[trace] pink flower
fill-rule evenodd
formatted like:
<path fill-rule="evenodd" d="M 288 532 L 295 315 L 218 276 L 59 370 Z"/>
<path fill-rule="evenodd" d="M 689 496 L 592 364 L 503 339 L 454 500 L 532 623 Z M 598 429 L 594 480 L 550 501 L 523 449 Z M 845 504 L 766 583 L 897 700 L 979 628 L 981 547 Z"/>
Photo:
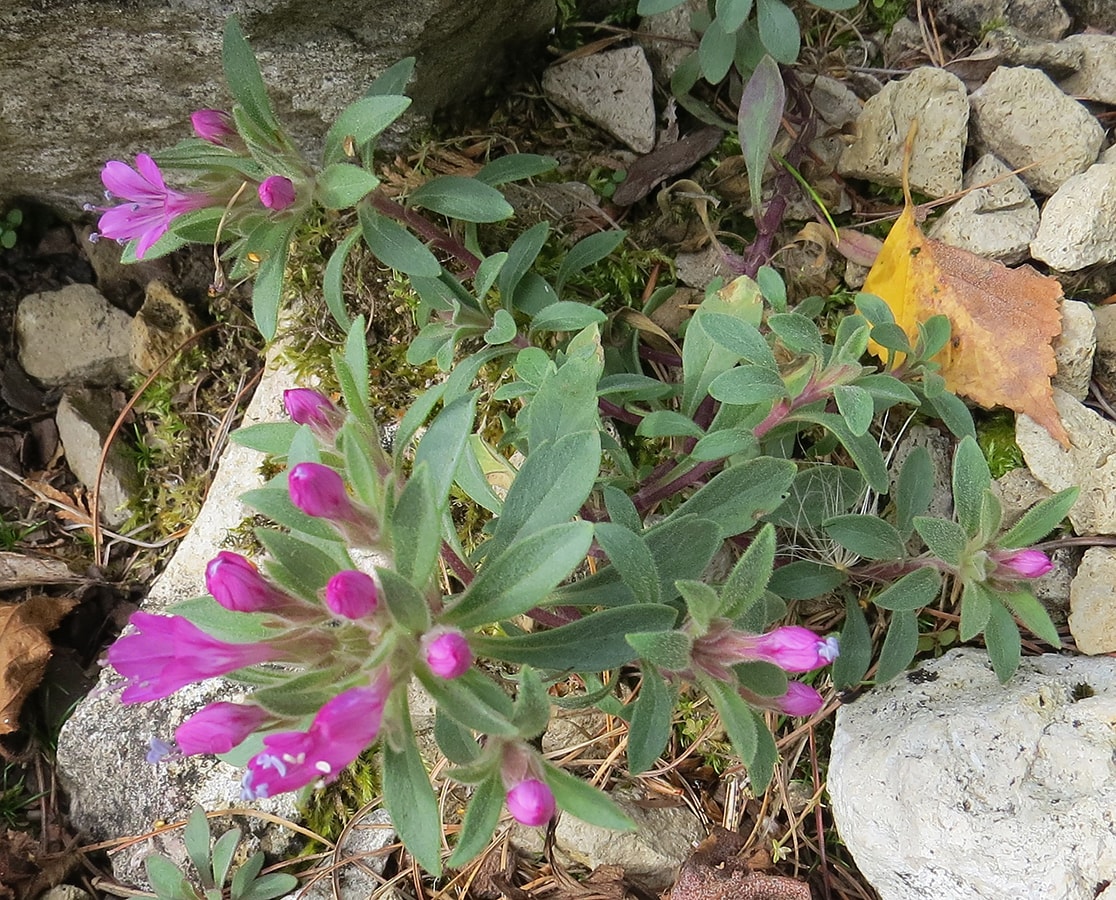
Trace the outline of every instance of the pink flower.
<path fill-rule="evenodd" d="M 175 742 L 181 753 L 186 755 L 227 753 L 257 730 L 271 717 L 262 707 L 221 701 L 209 704 L 179 725 L 175 732 Z"/>
<path fill-rule="evenodd" d="M 205 582 L 207 590 L 222 607 L 237 612 L 258 612 L 274 610 L 289 603 L 290 599 L 284 592 L 266 580 L 253 563 L 240 555 L 229 551 L 221 551 L 207 566 L 205 572 Z"/>
<path fill-rule="evenodd" d="M 167 230 L 172 220 L 181 214 L 211 205 L 208 195 L 201 193 L 187 194 L 168 188 L 158 167 L 152 158 L 145 154 L 137 154 L 135 170 L 121 161 L 109 161 L 102 172 L 102 180 L 109 197 L 116 197 L 128 201 L 109 208 L 87 206 L 102 212 L 98 225 L 101 236 L 120 241 L 137 240 L 136 256 L 141 259 L 147 251 Z"/>
<path fill-rule="evenodd" d="M 799 626 L 784 626 L 767 633 L 758 635 L 736 630 L 723 620 L 719 626 L 711 628 L 709 632 L 695 641 L 692 653 L 694 664 L 720 680 L 732 680 L 727 670 L 740 662 L 763 661 L 776 665 L 788 672 L 807 672 L 827 664 L 837 657 L 839 651 L 836 637 L 823 638 L 809 629 Z"/>
<path fill-rule="evenodd" d="M 129 620 L 138 632 L 118 639 L 107 651 L 108 662 L 129 682 L 121 697 L 123 703 L 144 702 L 163 698 L 189 684 L 278 658 L 276 650 L 266 643 L 228 643 L 212 637 L 181 616 L 160 616 L 138 611 Z"/>
<path fill-rule="evenodd" d="M 288 476 L 289 493 L 292 503 L 307 515 L 340 521 L 357 521 L 358 515 L 355 508 L 347 493 L 343 479 L 335 470 L 319 463 L 306 462 L 298 464 L 291 469 Z"/>
<path fill-rule="evenodd" d="M 373 578 L 362 572 L 355 570 L 343 570 L 332 576 L 326 586 L 324 597 L 326 606 L 336 615 L 351 619 L 360 619 L 373 614 L 379 606 L 379 590 Z"/>
<path fill-rule="evenodd" d="M 812 716 L 824 706 L 824 698 L 812 687 L 799 681 L 789 681 L 785 695 L 774 700 L 777 709 L 790 716 L 803 717 Z"/>
<path fill-rule="evenodd" d="M 344 414 L 329 398 L 315 390 L 303 388 L 284 390 L 284 406 L 292 421 L 300 425 L 306 425 L 322 439 L 329 441 L 333 440 L 344 421 Z"/>
<path fill-rule="evenodd" d="M 272 175 L 267 178 L 259 185 L 258 190 L 259 199 L 263 206 L 276 212 L 284 210 L 293 204 L 296 198 L 295 188 L 290 179 L 277 175 Z"/>
<path fill-rule="evenodd" d="M 1001 551 L 992 556 L 1001 570 L 1007 570 L 1004 574 L 1008 577 L 1037 578 L 1044 575 L 1053 569 L 1053 564 L 1049 557 L 1041 551 L 1032 548 L 1012 551 Z"/>
<path fill-rule="evenodd" d="M 197 137 L 217 145 L 225 145 L 225 139 L 236 134 L 232 122 L 232 118 L 226 111 L 214 109 L 200 109 L 191 114 L 191 123 Z"/>
<path fill-rule="evenodd" d="M 421 642 L 421 650 L 429 668 L 438 677 L 449 680 L 459 677 L 469 669 L 473 661 L 473 655 L 466 637 L 459 629 L 441 626 L 433 629 L 424 635 Z"/>
<path fill-rule="evenodd" d="M 554 816 L 556 805 L 552 791 L 544 782 L 536 778 L 527 778 L 509 789 L 506 796 L 507 807 L 512 816 L 521 824 L 532 827 L 544 825 Z"/>
<path fill-rule="evenodd" d="M 319 780 L 331 781 L 367 747 L 377 739 L 391 685 L 387 673 L 382 673 L 371 684 L 353 688 L 339 694 L 322 706 L 306 732 L 284 732 L 264 737 L 265 750 L 250 759 L 243 783 L 242 799 L 259 799 L 298 789 Z"/>

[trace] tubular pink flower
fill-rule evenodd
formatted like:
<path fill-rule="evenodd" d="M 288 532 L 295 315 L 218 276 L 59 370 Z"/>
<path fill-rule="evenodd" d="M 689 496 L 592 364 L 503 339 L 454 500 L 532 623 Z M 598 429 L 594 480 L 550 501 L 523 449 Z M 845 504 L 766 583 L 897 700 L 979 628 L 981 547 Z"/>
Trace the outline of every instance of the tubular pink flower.
<path fill-rule="evenodd" d="M 552 791 L 544 782 L 535 778 L 527 778 L 509 789 L 506 796 L 507 807 L 512 816 L 521 824 L 532 827 L 545 825 L 554 816 L 556 805 Z"/>
<path fill-rule="evenodd" d="M 807 684 L 796 681 L 790 681 L 785 694 L 781 697 L 775 699 L 775 704 L 780 711 L 790 716 L 803 717 L 812 716 L 824 706 L 824 699 L 817 690 Z"/>
<path fill-rule="evenodd" d="M 265 179 L 258 187 L 258 196 L 263 206 L 277 212 L 286 209 L 295 202 L 296 194 L 294 186 L 291 180 L 285 177 L 277 175 L 272 175 Z"/>
<path fill-rule="evenodd" d="M 130 622 L 139 632 L 119 638 L 107 651 L 108 662 L 129 682 L 120 697 L 123 703 L 145 702 L 168 696 L 186 685 L 243 668 L 279 658 L 277 651 L 266 643 L 232 644 L 213 638 L 182 617 L 155 615 L 139 611 L 131 615 Z"/>
<path fill-rule="evenodd" d="M 243 781 L 242 799 L 259 799 L 298 789 L 319 780 L 330 782 L 367 747 L 377 739 L 391 685 L 390 678 L 383 672 L 372 684 L 349 689 L 334 697 L 321 708 L 306 732 L 284 732 L 264 737 L 265 749 L 250 760 Z"/>
<path fill-rule="evenodd" d="M 289 603 L 290 599 L 285 593 L 265 579 L 253 563 L 240 555 L 229 551 L 221 551 L 207 566 L 205 572 L 205 583 L 208 591 L 221 606 L 232 611 L 253 613 L 274 610 Z"/>
<path fill-rule="evenodd" d="M 179 725 L 175 732 L 175 743 L 182 754 L 187 755 L 227 753 L 257 730 L 271 718 L 269 713 L 257 706 L 222 701 L 209 704 Z"/>
<path fill-rule="evenodd" d="M 756 660 L 770 662 L 789 672 L 807 672 L 828 664 L 838 655 L 836 638 L 824 638 L 801 626 L 784 626 L 762 635 L 751 635 L 740 632 L 732 632 L 726 638 L 724 649 L 737 655 L 737 661 Z"/>
<path fill-rule="evenodd" d="M 225 145 L 225 139 L 236 134 L 232 122 L 232 118 L 226 111 L 214 109 L 200 109 L 191 114 L 191 123 L 196 136 L 215 145 Z"/>
<path fill-rule="evenodd" d="M 307 426 L 322 439 L 329 441 L 333 440 L 344 421 L 344 414 L 329 398 L 315 390 L 304 388 L 284 390 L 284 406 L 291 420 L 297 424 Z"/>
<path fill-rule="evenodd" d="M 343 478 L 334 470 L 320 463 L 305 462 L 298 464 L 291 469 L 288 476 L 289 491 L 292 503 L 307 515 L 339 521 L 357 521 L 358 515 L 346 490 Z"/>
<path fill-rule="evenodd" d="M 350 619 L 360 619 L 372 615 L 379 607 L 379 590 L 374 579 L 362 572 L 355 570 L 343 570 L 332 576 L 326 586 L 324 594 L 325 605 L 336 615 Z"/>
<path fill-rule="evenodd" d="M 421 640 L 421 651 L 432 673 L 441 678 L 449 680 L 463 675 L 471 666 L 474 658 L 466 637 L 459 629 L 439 626 L 426 633 Z"/>
<path fill-rule="evenodd" d="M 1037 578 L 1046 574 L 1053 569 L 1053 564 L 1049 557 L 1041 551 L 1031 548 L 1013 551 L 1002 551 L 993 556 L 1000 570 L 1007 570 L 1008 577 Z"/>
<path fill-rule="evenodd" d="M 98 224 L 99 235 L 120 241 L 137 240 L 136 256 L 141 259 L 147 251 L 167 230 L 172 220 L 181 214 L 211 205 L 211 198 L 203 193 L 187 194 L 168 188 L 157 165 L 151 157 L 145 154 L 137 154 L 135 171 L 125 163 L 114 160 L 108 162 L 102 172 L 102 181 L 109 197 L 116 197 L 126 201 L 110 208 L 100 207 L 86 207 L 103 212 Z"/>

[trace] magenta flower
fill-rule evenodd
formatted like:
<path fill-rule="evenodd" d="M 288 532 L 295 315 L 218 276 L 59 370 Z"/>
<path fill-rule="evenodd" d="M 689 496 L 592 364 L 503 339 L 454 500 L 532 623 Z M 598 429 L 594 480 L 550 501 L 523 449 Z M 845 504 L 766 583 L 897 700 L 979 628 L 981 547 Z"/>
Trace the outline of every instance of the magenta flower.
<path fill-rule="evenodd" d="M 796 681 L 789 681 L 785 695 L 775 699 L 774 703 L 779 710 L 787 715 L 799 717 L 805 717 L 812 716 L 824 706 L 824 699 L 817 690 L 806 684 Z"/>
<path fill-rule="evenodd" d="M 300 425 L 307 425 L 317 435 L 324 440 L 332 442 L 344 421 L 344 414 L 329 398 L 315 390 L 303 388 L 284 390 L 284 406 L 292 421 Z"/>
<path fill-rule="evenodd" d="M 272 175 L 267 178 L 259 185 L 258 190 L 259 199 L 263 206 L 276 212 L 284 210 L 293 204 L 296 198 L 295 188 L 290 179 L 277 175 Z"/>
<path fill-rule="evenodd" d="M 147 251 L 167 230 L 172 220 L 184 213 L 211 205 L 211 199 L 204 193 L 187 194 L 168 188 L 158 167 L 152 158 L 145 154 L 137 154 L 135 171 L 125 163 L 114 160 L 107 163 L 102 172 L 102 181 L 110 198 L 116 197 L 126 201 L 110 208 L 88 206 L 103 213 L 98 223 L 99 235 L 119 241 L 137 240 L 136 256 L 141 259 Z"/>
<path fill-rule="evenodd" d="M 694 666 L 719 680 L 732 681 L 731 667 L 741 662 L 762 661 L 776 665 L 788 672 L 807 672 L 830 663 L 838 654 L 837 637 L 824 638 L 802 626 L 784 626 L 764 634 L 752 634 L 735 629 L 726 620 L 719 620 L 703 635 L 694 641 L 691 655 Z"/>
<path fill-rule="evenodd" d="M 121 697 L 123 703 L 144 702 L 163 698 L 189 684 L 278 658 L 278 652 L 266 643 L 228 643 L 212 637 L 181 616 L 160 616 L 138 611 L 129 620 L 138 632 L 118 639 L 107 651 L 108 662 L 129 682 Z"/>
<path fill-rule="evenodd" d="M 334 697 L 321 708 L 306 732 L 286 732 L 264 736 L 265 749 L 250 760 L 243 782 L 242 799 L 258 799 L 297 789 L 317 781 L 330 782 L 367 747 L 377 739 L 391 685 L 388 675 L 382 674 L 371 684 L 350 689 Z"/>
<path fill-rule="evenodd" d="M 465 635 L 459 629 L 439 626 L 426 633 L 421 640 L 421 651 L 432 673 L 441 678 L 449 680 L 459 677 L 469 669 L 473 661 L 473 655 Z"/>
<path fill-rule="evenodd" d="M 205 582 L 207 590 L 222 607 L 237 612 L 260 612 L 274 610 L 290 603 L 291 599 L 281 590 L 267 581 L 254 564 L 242 556 L 229 551 L 221 551 L 207 566 L 205 572 Z"/>
<path fill-rule="evenodd" d="M 1049 557 L 1041 551 L 1032 548 L 1012 551 L 1001 551 L 992 555 L 1000 570 L 1007 570 L 1004 574 L 1008 577 L 1021 578 L 1037 578 L 1043 576 L 1053 569 L 1053 564 Z"/>
<path fill-rule="evenodd" d="M 345 522 L 357 521 L 359 516 L 347 493 L 343 479 L 335 470 L 319 463 L 305 462 L 292 467 L 288 475 L 289 492 L 292 503 L 307 515 Z"/>
<path fill-rule="evenodd" d="M 225 145 L 225 139 L 236 134 L 231 116 L 223 110 L 211 109 L 200 109 L 191 114 L 191 123 L 196 136 L 215 145 Z"/>
<path fill-rule="evenodd" d="M 536 778 L 527 778 L 511 787 L 507 792 L 506 801 L 509 812 L 521 824 L 532 827 L 545 825 L 555 815 L 556 805 L 552 791 L 544 782 Z"/>
<path fill-rule="evenodd" d="M 372 615 L 379 606 L 379 592 L 376 582 L 368 574 L 355 570 L 343 570 L 332 576 L 326 586 L 324 596 L 326 606 L 336 615 L 350 619 L 360 619 Z"/>
<path fill-rule="evenodd" d="M 227 753 L 256 731 L 271 718 L 269 713 L 258 706 L 221 701 L 209 704 L 179 725 L 175 732 L 175 743 L 182 754 L 187 755 Z"/>

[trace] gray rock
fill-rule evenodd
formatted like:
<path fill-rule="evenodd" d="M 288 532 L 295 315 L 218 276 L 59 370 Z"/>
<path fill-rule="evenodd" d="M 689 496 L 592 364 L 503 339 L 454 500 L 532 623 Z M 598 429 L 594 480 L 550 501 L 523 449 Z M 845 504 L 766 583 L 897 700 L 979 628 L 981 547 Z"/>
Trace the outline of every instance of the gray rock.
<path fill-rule="evenodd" d="M 953 497 L 951 483 L 953 440 L 939 429 L 924 425 L 915 425 L 908 429 L 894 448 L 889 467 L 889 478 L 893 487 L 897 482 L 903 466 L 913 450 L 918 447 L 926 449 L 931 462 L 934 484 L 928 515 L 950 519 L 953 514 Z"/>
<path fill-rule="evenodd" d="M 184 0 L 171 4 L 149 0 L 108 4 L 70 0 L 41 4 L 0 2 L 0 28 L 7 46 L 0 63 L 0 81 L 5 87 L 0 123 L 0 205 L 13 196 L 28 195 L 72 211 L 102 195 L 98 173 L 106 158 L 129 159 L 137 152 L 167 147 L 190 134 L 189 114 L 196 109 L 229 104 L 221 73 L 221 41 L 225 17 L 234 10 L 260 59 L 277 113 L 306 151 L 316 152 L 328 125 L 341 109 L 361 97 L 374 77 L 399 59 L 412 54 L 419 59 L 411 92 L 420 116 L 455 107 L 487 91 L 512 65 L 519 66 L 538 49 L 555 20 L 555 0 L 381 0 L 372 7 L 359 0 L 313 4 L 282 0 L 232 4 L 203 0 Z"/>
<path fill-rule="evenodd" d="M 1039 227 L 1039 210 L 1026 185 L 992 154 L 985 154 L 964 176 L 963 187 L 969 191 L 948 208 L 928 232 L 930 236 L 983 257 L 1011 264 L 1023 261 L 1029 254 L 1029 246 Z"/>
<path fill-rule="evenodd" d="M 147 285 L 144 304 L 133 319 L 130 339 L 130 361 L 137 371 L 149 375 L 197 331 L 194 315 L 184 302 L 159 281 L 152 281 Z"/>
<path fill-rule="evenodd" d="M 1031 255 L 1060 271 L 1075 271 L 1091 265 L 1116 261 L 1116 165 L 1098 164 L 1066 180 L 1043 206 L 1038 230 L 1031 244 Z"/>
<path fill-rule="evenodd" d="M 1081 402 L 1088 396 L 1093 367 L 1093 362 L 1096 345 L 1096 320 L 1089 305 L 1080 301 L 1063 300 L 1061 304 L 1062 322 L 1061 334 L 1053 341 L 1057 370 L 1052 380 L 1052 385 L 1065 391 Z"/>
<path fill-rule="evenodd" d="M 858 119 L 863 109 L 863 104 L 854 92 L 839 80 L 821 74 L 813 75 L 807 74 L 802 76 L 802 82 L 807 87 L 811 106 L 822 122 L 834 129 L 841 130 Z"/>
<path fill-rule="evenodd" d="M 1096 327 L 1096 348 L 1094 356 L 1094 375 L 1102 388 L 1112 397 L 1116 398 L 1116 305 L 1110 304 L 1096 307 L 1093 311 Z"/>
<path fill-rule="evenodd" d="M 1079 30 L 1092 29 L 1100 32 L 1109 33 L 1116 31 L 1116 7 L 1108 0 L 1066 0 L 1065 5 L 1067 10 L 1073 17 Z"/>
<path fill-rule="evenodd" d="M 895 186 L 900 185 L 905 142 L 911 121 L 917 119 L 919 126 L 910 161 L 910 185 L 915 190 L 938 198 L 957 192 L 962 185 L 962 164 L 967 138 L 969 105 L 964 84 L 955 76 L 941 69 L 921 67 L 902 80 L 889 82 L 881 92 L 868 100 L 856 123 L 856 138 L 841 155 L 838 170 L 842 175 Z"/>
<path fill-rule="evenodd" d="M 1025 67 L 998 67 L 981 88 L 970 96 L 975 141 L 982 152 L 991 152 L 1013 169 L 1027 168 L 1019 174 L 1025 183 L 1044 194 L 1052 194 L 1071 176 L 1082 172 L 1097 159 L 1105 133 L 1094 116 L 1079 103 L 1064 94 L 1050 78 L 1038 70 Z"/>
<path fill-rule="evenodd" d="M 838 710 L 828 780 L 833 818 L 858 867 L 885 900 L 1003 900 L 1010 897 L 1049 900 L 1094 900 L 1097 886 L 1116 873 L 1116 827 L 1111 812 L 1116 802 L 1116 740 L 1110 723 L 1116 714 L 1116 660 L 1075 658 L 1054 654 L 1024 658 L 1015 677 L 1005 685 L 999 684 L 983 650 L 958 649 L 922 665 L 918 680 L 900 677 Z"/>
<path fill-rule="evenodd" d="M 641 18 L 638 41 L 647 54 L 647 58 L 659 83 L 667 86 L 681 62 L 696 48 L 697 39 L 690 25 L 694 12 L 705 8 L 704 0 L 687 0 L 687 2 L 665 12 Z"/>
<path fill-rule="evenodd" d="M 1116 37 L 1104 34 L 1078 34 L 1067 37 L 1063 43 L 1082 52 L 1084 58 L 1081 67 L 1072 75 L 1060 83 L 1062 90 L 1076 98 L 1108 104 L 1116 104 Z"/>
<path fill-rule="evenodd" d="M 703 292 L 716 276 L 730 279 L 731 275 L 722 255 L 716 248 L 711 245 L 702 250 L 693 252 L 683 252 L 676 255 L 675 262 L 678 281 Z"/>
<path fill-rule="evenodd" d="M 548 68 L 543 74 L 542 85 L 545 94 L 558 105 L 593 122 L 639 153 L 648 153 L 654 148 L 656 132 L 652 73 L 642 48 L 634 46 L 574 59 Z"/>
<path fill-rule="evenodd" d="M 1116 582 L 1116 550 L 1108 547 L 1093 547 L 1086 551 L 1070 587 L 1070 607 L 1069 626 L 1078 650 L 1089 655 L 1116 652 L 1116 606 L 1113 602 L 1113 586 Z"/>
<path fill-rule="evenodd" d="M 56 413 L 56 423 L 68 466 L 81 483 L 92 493 L 97 479 L 104 442 L 110 434 L 116 416 L 105 393 L 85 390 L 72 390 L 63 394 Z M 112 444 L 106 456 L 100 485 L 99 510 L 101 519 L 112 528 L 122 524 L 131 516 L 126 507 L 141 485 L 135 462 L 117 438 Z"/>
<path fill-rule="evenodd" d="M 1003 515 L 1002 520 L 1002 527 L 1006 529 L 1012 527 L 1026 511 L 1038 502 L 1052 496 L 1052 492 L 1034 477 L 1025 466 L 1008 472 L 993 482 L 992 489 L 1001 503 Z"/>
<path fill-rule="evenodd" d="M 918 22 L 908 17 L 904 17 L 895 22 L 885 41 L 882 49 L 885 66 L 889 68 L 900 68 L 905 61 L 914 58 L 924 59 L 924 38 Z"/>
<path fill-rule="evenodd" d="M 1025 66 L 1041 69 L 1053 78 L 1067 77 L 1083 65 L 1085 57 L 1084 49 L 1065 40 L 1046 40 L 1035 38 L 1015 28 L 1006 26 L 993 29 L 987 33 L 977 53 L 993 53 L 1002 65 L 1013 66 Z"/>
<path fill-rule="evenodd" d="M 632 832 L 619 832 L 586 823 L 567 814 L 561 815 L 554 830 L 554 847 L 559 859 L 568 864 L 579 864 L 591 869 L 606 865 L 621 866 L 627 876 L 653 892 L 661 892 L 670 886 L 678 868 L 689 856 L 695 843 L 704 836 L 704 830 L 695 815 L 686 807 L 645 807 L 632 800 L 613 795 L 613 798 L 638 827 Z M 544 830 L 516 825 L 512 831 L 512 841 L 529 852 L 542 853 Z"/>
<path fill-rule="evenodd" d="M 946 16 L 963 29 L 977 35 L 991 23 L 1003 23 L 1033 37 L 1053 39 L 1061 38 L 1071 26 L 1070 16 L 1059 0 L 937 0 L 937 14 Z"/>
<path fill-rule="evenodd" d="M 1043 603 L 1056 625 L 1064 624 L 1071 603 L 1071 583 L 1080 563 L 1082 554 L 1077 547 L 1059 547 L 1049 554 L 1053 567 L 1049 572 L 1030 582 L 1029 586 L 1035 597 Z"/>
<path fill-rule="evenodd" d="M 51 888 L 38 899 L 41 900 L 93 900 L 90 894 L 77 886 L 64 884 Z"/>
<path fill-rule="evenodd" d="M 376 809 L 364 815 L 357 821 L 349 825 L 331 853 L 318 862 L 317 870 L 323 873 L 320 877 L 315 876 L 300 890 L 288 896 L 283 900 L 331 900 L 335 897 L 349 898 L 370 897 L 383 885 L 383 880 L 375 876 L 383 874 L 387 858 L 386 848 L 396 842 L 396 834 L 386 809 Z"/>
<path fill-rule="evenodd" d="M 27 374 L 48 386 L 120 383 L 130 375 L 129 353 L 131 317 L 110 305 L 93 285 L 73 284 L 56 291 L 29 295 L 20 301 L 16 314 L 16 331 L 20 362 Z"/>
<path fill-rule="evenodd" d="M 1071 439 L 1071 448 L 1065 449 L 1040 425 L 1023 413 L 1016 418 L 1016 439 L 1023 453 L 1028 468 L 1041 483 L 1054 492 L 1073 486 L 1080 487 L 1080 495 L 1069 513 L 1069 518 L 1077 534 L 1116 534 L 1116 424 L 1092 411 L 1063 391 L 1054 389 L 1054 401 L 1063 425 Z"/>

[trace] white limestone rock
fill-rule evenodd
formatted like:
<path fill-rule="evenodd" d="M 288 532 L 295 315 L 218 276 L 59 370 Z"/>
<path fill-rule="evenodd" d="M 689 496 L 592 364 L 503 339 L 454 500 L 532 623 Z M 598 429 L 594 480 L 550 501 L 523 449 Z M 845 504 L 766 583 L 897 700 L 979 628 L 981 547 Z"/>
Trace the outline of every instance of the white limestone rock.
<path fill-rule="evenodd" d="M 543 73 L 542 86 L 547 97 L 568 111 L 592 121 L 639 153 L 646 154 L 654 148 L 656 132 L 652 73 L 642 48 L 633 46 L 578 58 L 552 66 Z"/>
<path fill-rule="evenodd" d="M 1116 652 L 1116 605 L 1113 601 L 1113 590 L 1116 583 L 1116 549 L 1105 547 L 1094 547 L 1087 550 L 1070 587 L 1070 607 L 1069 626 L 1078 649 L 1083 653 L 1092 655 Z"/>
<path fill-rule="evenodd" d="M 1082 173 L 1069 177 L 1044 204 L 1038 229 L 1030 248 L 1032 256 L 1061 271 L 1075 271 L 1095 264 L 1116 261 L 1116 165 L 1095 164 Z"/>
<path fill-rule="evenodd" d="M 1070 177 L 1083 171 L 1095 162 L 1103 144 L 1104 131 L 1094 116 L 1081 104 L 1069 97 L 1044 73 L 1028 67 L 1001 67 L 996 69 L 983 85 L 970 96 L 974 140 L 980 152 L 991 152 L 1014 170 L 1026 167 L 1019 175 L 1026 184 L 1044 194 L 1052 194 Z"/>
<path fill-rule="evenodd" d="M 1083 62 L 1077 72 L 1060 82 L 1061 89 L 1068 94 L 1081 99 L 1116 105 L 1116 36 L 1105 34 L 1076 34 L 1066 38 L 1063 43 L 1083 53 Z"/>
<path fill-rule="evenodd" d="M 885 900 L 1004 900 L 1011 897 L 1050 900 L 1094 900 L 1097 888 L 1116 874 L 1116 731 L 1116 660 L 1049 655 L 1023 658 L 1017 673 L 1006 685 L 999 684 L 983 650 L 958 649 L 868 693 L 838 711 L 828 780 L 834 822 L 860 869 Z"/>
<path fill-rule="evenodd" d="M 1096 320 L 1089 305 L 1079 301 L 1063 300 L 1061 304 L 1062 328 L 1053 345 L 1058 370 L 1052 380 L 1052 385 L 1065 391 L 1079 401 L 1083 401 L 1088 395 L 1092 376 L 1094 355 L 1096 347 Z"/>
<path fill-rule="evenodd" d="M 1094 356 L 1094 374 L 1098 381 L 1111 395 L 1116 392 L 1116 304 L 1108 304 L 1095 307 L 1093 312 L 1096 323 L 1096 348 Z"/>

